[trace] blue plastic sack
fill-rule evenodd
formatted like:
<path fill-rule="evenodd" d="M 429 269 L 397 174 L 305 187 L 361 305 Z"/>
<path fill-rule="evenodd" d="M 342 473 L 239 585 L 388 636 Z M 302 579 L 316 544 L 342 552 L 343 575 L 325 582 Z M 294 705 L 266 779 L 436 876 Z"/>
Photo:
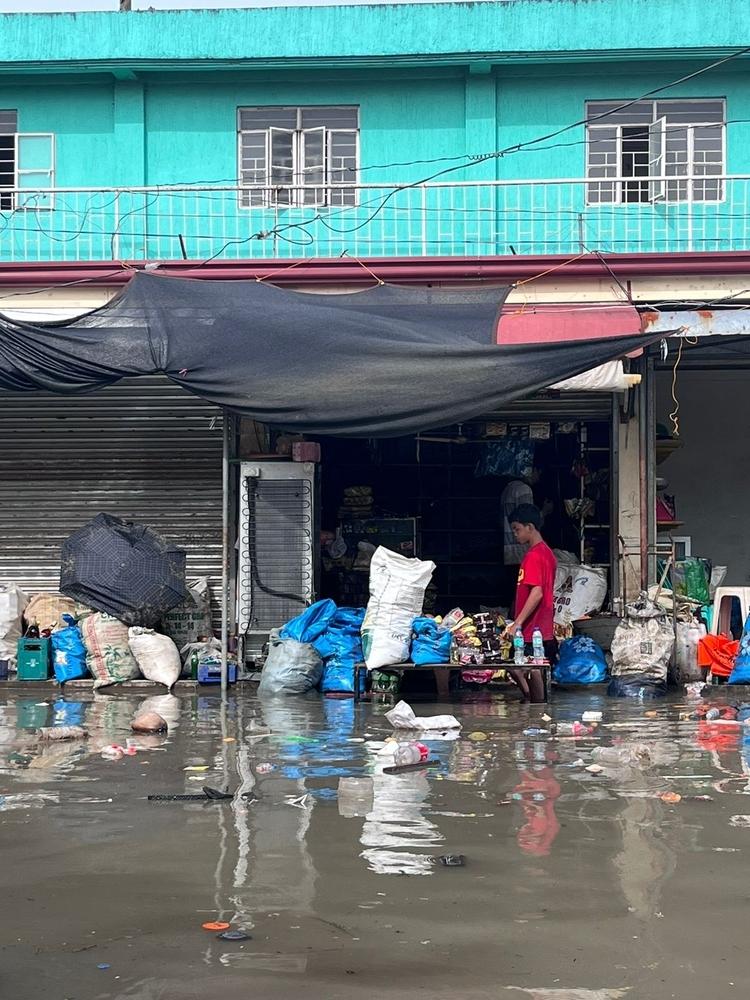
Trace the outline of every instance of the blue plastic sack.
<path fill-rule="evenodd" d="M 324 658 L 324 667 L 321 687 L 323 692 L 354 693 L 355 665 L 364 659 L 361 637 L 361 629 L 365 613 L 365 608 L 338 608 L 328 628 L 315 645 Z"/>
<path fill-rule="evenodd" d="M 418 617 L 412 624 L 412 638 L 410 656 L 412 662 L 417 665 L 446 663 L 450 661 L 451 640 L 452 636 L 450 631 L 441 627 L 434 619 L 427 617 Z"/>
<path fill-rule="evenodd" d="M 558 662 L 553 671 L 553 679 L 560 684 L 592 684 L 605 682 L 607 678 L 607 663 L 602 649 L 588 636 L 578 635 L 563 642 L 560 647 Z"/>
<path fill-rule="evenodd" d="M 88 676 L 88 670 L 86 664 L 86 650 L 82 640 L 81 632 L 74 619 L 71 615 L 66 614 L 62 616 L 67 627 L 51 633 L 53 666 L 55 677 L 61 684 L 68 680 L 82 678 Z"/>
<path fill-rule="evenodd" d="M 727 682 L 729 684 L 750 684 L 750 614 L 745 622 L 741 638 L 739 648 L 732 671 Z"/>
<path fill-rule="evenodd" d="M 293 639 L 298 642 L 315 645 L 316 640 L 327 630 L 338 609 L 334 601 L 329 599 L 325 599 L 310 606 L 298 616 L 286 623 L 281 629 L 279 635 L 281 639 Z"/>

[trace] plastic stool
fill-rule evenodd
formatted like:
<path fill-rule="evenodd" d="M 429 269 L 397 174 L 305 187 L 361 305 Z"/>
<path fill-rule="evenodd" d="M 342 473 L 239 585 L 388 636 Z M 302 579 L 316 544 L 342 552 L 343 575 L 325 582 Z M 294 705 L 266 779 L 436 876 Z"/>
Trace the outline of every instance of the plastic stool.
<path fill-rule="evenodd" d="M 739 600 L 741 616 L 743 627 L 750 611 L 750 587 L 718 587 L 715 593 L 713 608 L 711 634 L 723 634 L 730 635 L 733 599 Z"/>

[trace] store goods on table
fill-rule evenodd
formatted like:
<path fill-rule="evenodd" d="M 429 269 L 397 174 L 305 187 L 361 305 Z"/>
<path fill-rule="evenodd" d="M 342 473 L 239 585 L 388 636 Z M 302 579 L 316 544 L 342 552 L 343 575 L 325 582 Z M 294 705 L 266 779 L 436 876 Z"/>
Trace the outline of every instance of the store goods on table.
<path fill-rule="evenodd" d="M 472 683 L 488 683 L 493 677 L 501 664 L 508 661 L 511 655 L 511 645 L 509 640 L 503 638 L 506 622 L 502 615 L 497 612 L 479 612 L 473 615 L 465 615 L 461 608 L 451 610 L 442 624 L 450 623 L 453 640 L 451 650 L 451 662 L 463 667 L 486 667 L 487 669 L 464 670 L 461 675 L 465 681 Z"/>
<path fill-rule="evenodd" d="M 360 485 L 345 488 L 343 492 L 343 500 L 338 512 L 340 518 L 367 518 L 372 515 L 374 503 L 372 486 Z"/>

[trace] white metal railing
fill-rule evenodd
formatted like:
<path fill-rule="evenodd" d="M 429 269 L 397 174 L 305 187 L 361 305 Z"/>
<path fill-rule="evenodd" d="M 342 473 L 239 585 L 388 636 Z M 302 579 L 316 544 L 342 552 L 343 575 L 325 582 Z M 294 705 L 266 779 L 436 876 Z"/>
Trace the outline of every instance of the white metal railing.
<path fill-rule="evenodd" d="M 750 174 L 717 177 L 572 179 L 345 185 L 288 188 L 217 186 L 114 188 L 0 189 L 0 261 L 136 261 L 334 257 L 346 253 L 358 257 L 576 254 L 591 251 L 623 253 L 742 250 L 750 248 Z"/>

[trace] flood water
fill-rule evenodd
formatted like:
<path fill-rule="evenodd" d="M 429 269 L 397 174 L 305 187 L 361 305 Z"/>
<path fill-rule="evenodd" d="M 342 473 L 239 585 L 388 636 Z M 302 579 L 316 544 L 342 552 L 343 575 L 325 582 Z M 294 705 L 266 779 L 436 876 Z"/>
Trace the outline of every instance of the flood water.
<path fill-rule="evenodd" d="M 530 998 L 534 1000 L 611 1000 L 747 996 L 750 977 L 746 919 L 750 908 L 750 726 L 679 720 L 692 705 L 682 696 L 646 703 L 608 699 L 601 693 L 557 694 L 552 706 L 523 706 L 510 695 L 470 694 L 448 705 L 414 704 L 418 716 L 451 711 L 463 724 L 457 739 L 425 739 L 439 767 L 395 776 L 382 774 L 383 760 L 370 747 L 393 733 L 383 714 L 390 707 L 314 698 L 259 702 L 251 690 L 231 694 L 224 710 L 217 692 L 147 699 L 171 724 L 167 737 L 140 737 L 136 755 L 103 760 L 101 749 L 130 737 L 130 720 L 146 699 L 122 695 L 58 699 L 8 694 L 0 699 L 0 839 L 2 862 L 0 996 L 20 1000 L 171 1000 L 302 997 L 308 1000 L 347 998 Z M 652 765 L 587 772 L 594 746 L 637 742 L 649 745 Z M 544 710 L 559 721 L 577 719 L 585 709 L 602 709 L 604 722 L 590 737 L 523 736 L 525 728 L 545 727 Z M 239 792 L 229 803 L 148 802 L 148 794 L 200 793 L 202 785 Z M 40 745 L 37 726 L 82 724 L 92 733 L 89 741 Z M 372 799 L 337 800 L 340 777 L 371 778 Z M 247 931 L 248 941 L 226 941 L 201 926 L 216 920 Z M 444 867 L 437 857 L 463 853 L 464 867 Z M 665 791 L 679 793 L 680 802 L 662 801 Z"/>

